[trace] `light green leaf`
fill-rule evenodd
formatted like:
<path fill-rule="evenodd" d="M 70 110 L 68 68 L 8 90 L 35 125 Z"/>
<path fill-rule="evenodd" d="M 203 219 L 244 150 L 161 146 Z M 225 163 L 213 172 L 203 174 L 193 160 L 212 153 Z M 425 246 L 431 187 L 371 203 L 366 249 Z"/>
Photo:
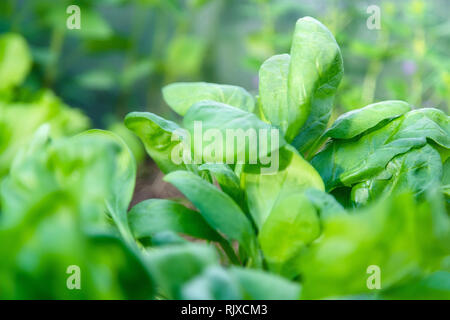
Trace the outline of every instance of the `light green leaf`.
<path fill-rule="evenodd" d="M 244 171 L 241 175 L 241 184 L 246 194 L 248 206 L 251 214 L 258 228 L 261 228 L 264 222 L 272 210 L 279 197 L 294 190 L 300 193 L 309 188 L 324 189 L 323 182 L 316 170 L 292 147 L 287 146 L 280 150 L 280 170 L 274 174 L 264 174 L 248 172 Z"/>
<path fill-rule="evenodd" d="M 184 83 L 180 82 L 171 84 L 163 88 L 163 97 L 166 102 L 174 111 L 183 116 L 187 113 L 190 107 L 195 103 L 206 100 L 219 102 L 225 104 L 241 109 L 245 111 L 252 112 L 255 106 L 255 102 L 252 96 L 244 89 L 240 87 L 229 85 L 213 84 L 215 83 L 198 82 Z"/>
<path fill-rule="evenodd" d="M 125 125 L 139 137 L 143 143 L 147 152 L 156 163 L 163 173 L 167 173 L 174 170 L 185 169 L 185 165 L 181 161 L 178 165 L 172 157 L 172 149 L 180 143 L 180 140 L 172 140 L 176 133 L 180 128 L 176 123 L 162 118 L 152 113 L 146 112 L 131 112 L 125 118 Z"/>
<path fill-rule="evenodd" d="M 339 47 L 330 31 L 320 22 L 310 17 L 304 17 L 297 21 L 293 37 L 290 55 L 291 59 L 289 66 L 288 81 L 287 81 L 289 125 L 286 134 L 286 140 L 290 143 L 300 132 L 301 136 L 296 141 L 297 146 L 302 150 L 306 150 L 322 133 L 325 129 L 330 116 L 336 90 L 341 80 L 343 73 L 343 61 Z"/>
<path fill-rule="evenodd" d="M 21 35 L 12 33 L 2 34 L 0 38 L 0 90 L 8 89 L 21 84 L 27 76 L 32 64 L 31 55 L 27 44 L 25 40 Z"/>
<path fill-rule="evenodd" d="M 212 101 L 204 101 L 194 104 L 188 111 L 183 120 L 183 124 L 190 134 L 192 143 L 191 144 L 196 158 L 203 159 L 203 162 L 224 163 L 232 164 L 241 163 L 247 163 L 256 164 L 261 163 L 263 158 L 282 147 L 286 142 L 280 134 L 278 129 L 258 119 L 256 115 L 224 104 Z"/>
<path fill-rule="evenodd" d="M 392 119 L 402 115 L 411 110 L 410 106 L 407 102 L 393 100 L 391 101 L 384 101 L 372 104 L 360 109 L 353 110 L 338 117 L 331 127 L 326 131 L 326 135 L 333 138 L 342 139 L 350 139 L 374 127 L 384 120 Z"/>

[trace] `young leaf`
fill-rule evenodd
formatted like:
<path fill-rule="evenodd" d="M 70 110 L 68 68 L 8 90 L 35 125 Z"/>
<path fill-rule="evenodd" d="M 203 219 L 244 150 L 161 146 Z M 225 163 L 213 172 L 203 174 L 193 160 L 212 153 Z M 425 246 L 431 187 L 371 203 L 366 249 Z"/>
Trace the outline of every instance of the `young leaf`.
<path fill-rule="evenodd" d="M 180 190 L 196 207 L 211 227 L 224 234 L 231 240 L 237 240 L 246 250 L 250 255 L 255 253 L 255 234 L 250 222 L 239 207 L 229 196 L 222 192 L 212 185 L 191 172 L 183 171 L 176 171 L 167 175 L 164 180 L 172 184 Z"/>
<path fill-rule="evenodd" d="M 386 169 L 373 178 L 355 185 L 352 189 L 352 201 L 359 205 L 365 204 L 370 201 L 391 195 L 392 193 L 405 190 L 410 190 L 417 194 L 421 194 L 435 184 L 438 184 L 442 175 L 442 166 L 441 159 L 438 152 L 429 145 L 425 146 L 395 157 L 387 164 Z"/>
<path fill-rule="evenodd" d="M 407 102 L 392 100 L 394 101 L 385 101 L 372 104 L 369 105 L 360 109 L 353 110 L 338 117 L 331 127 L 326 132 L 327 136 L 338 139 L 350 139 L 374 127 L 384 120 L 395 118 L 402 115 L 411 110 L 410 106 Z"/>
<path fill-rule="evenodd" d="M 273 125 L 281 129 L 286 134 L 290 121 L 289 122 L 290 117 L 288 105 L 287 87 L 288 72 L 289 70 L 290 56 L 287 54 L 273 56 L 265 61 L 261 66 L 259 73 L 259 86 L 260 108 L 260 112 L 262 112 L 262 118 L 266 120 Z"/>
<path fill-rule="evenodd" d="M 198 212 L 191 210 L 176 202 L 164 199 L 150 199 L 141 202 L 134 206 L 128 214 L 129 223 L 134 236 L 138 239 L 152 237 L 156 234 L 166 231 L 171 231 L 191 236 L 197 238 L 213 241 L 219 241 L 221 238 L 219 234 L 212 229 Z"/>
<path fill-rule="evenodd" d="M 214 101 L 229 105 L 249 112 L 253 112 L 255 102 L 252 96 L 244 89 L 238 86 L 226 85 L 202 82 L 192 82 L 190 83 L 173 83 L 163 88 L 163 97 L 166 102 L 174 111 L 183 116 L 186 114 L 192 105 L 198 102 L 206 100 Z"/>
<path fill-rule="evenodd" d="M 212 101 L 204 101 L 195 104 L 191 107 L 183 119 L 183 123 L 185 127 L 190 133 L 193 142 L 191 145 L 195 154 L 199 159 L 201 155 L 204 162 L 237 163 L 240 161 L 247 163 L 254 161 L 255 165 L 262 158 L 282 147 L 286 142 L 280 134 L 278 129 L 258 119 L 256 115 L 224 104 Z M 201 125 L 201 129 L 205 137 L 207 131 L 213 135 L 208 139 L 204 139 L 203 135 L 199 136 L 196 132 L 196 125 Z M 204 140 L 200 147 L 198 145 L 198 139 Z"/>
<path fill-rule="evenodd" d="M 448 117 L 441 111 L 434 109 L 418 109 L 405 114 L 383 126 L 369 132 L 361 137 L 350 140 L 332 140 L 325 148 L 312 159 L 311 163 L 318 171 L 324 180 L 327 190 L 331 190 L 342 185 L 348 186 L 369 179 L 382 171 L 390 160 L 397 155 L 407 152 L 412 149 L 421 147 L 427 143 L 427 138 L 446 148 L 450 147 L 450 125 Z"/>
<path fill-rule="evenodd" d="M 339 47 L 330 31 L 318 21 L 310 17 L 305 17 L 297 21 L 292 42 L 287 86 L 289 117 L 288 116 L 289 125 L 286 135 L 286 140 L 290 142 L 300 133 L 300 137 L 296 138 L 296 143 L 302 151 L 307 150 L 312 143 L 324 132 L 330 116 L 335 93 L 343 75 L 343 61 Z"/>
<path fill-rule="evenodd" d="M 139 137 L 144 144 L 146 150 L 150 156 L 156 163 L 163 173 L 167 173 L 175 170 L 186 169 L 184 163 L 177 164 L 172 158 L 172 149 L 180 143 L 180 140 L 172 140 L 176 130 L 180 130 L 180 128 L 176 123 L 162 118 L 152 113 L 146 112 L 132 112 L 127 115 L 125 119 L 125 125 Z"/>

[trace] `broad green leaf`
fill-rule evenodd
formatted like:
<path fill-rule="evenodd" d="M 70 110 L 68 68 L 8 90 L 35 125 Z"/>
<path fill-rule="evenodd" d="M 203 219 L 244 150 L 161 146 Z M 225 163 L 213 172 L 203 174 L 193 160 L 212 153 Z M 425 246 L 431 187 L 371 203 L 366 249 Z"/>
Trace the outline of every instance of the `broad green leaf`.
<path fill-rule="evenodd" d="M 227 236 L 229 240 L 237 240 L 244 247 L 248 254 L 253 254 L 255 249 L 254 245 L 255 239 L 254 231 L 250 222 L 236 203 L 227 195 L 212 185 L 196 175 L 190 172 L 184 171 L 176 171 L 167 175 L 164 180 L 172 184 L 180 190 L 196 207 L 211 227 Z"/>
<path fill-rule="evenodd" d="M 25 40 L 21 35 L 13 33 L 2 34 L 0 38 L 0 90 L 9 89 L 22 83 L 30 70 L 32 62 L 30 52 L 27 44 Z"/>
<path fill-rule="evenodd" d="M 183 116 L 185 115 L 193 104 L 206 100 L 214 101 L 232 106 L 249 112 L 253 111 L 255 104 L 253 97 L 244 89 L 238 86 L 226 85 L 202 82 L 184 82 L 179 83 L 173 83 L 163 88 L 163 97 L 166 102 L 174 111 Z"/>
<path fill-rule="evenodd" d="M 172 152 L 175 147 L 181 143 L 180 140 L 174 139 L 177 133 L 181 128 L 176 123 L 162 118 L 152 113 L 146 112 L 132 112 L 127 115 L 125 119 L 125 125 L 139 137 L 143 143 L 147 152 L 156 163 L 163 173 L 167 173 L 174 170 L 185 169 L 185 164 L 172 158 Z"/>
<path fill-rule="evenodd" d="M 240 285 L 245 299 L 258 300 L 295 300 L 299 298 L 301 290 L 301 288 L 299 284 L 292 282 L 273 274 L 260 270 L 250 269 L 246 269 L 238 267 L 232 267 L 229 272 L 236 278 Z"/>
<path fill-rule="evenodd" d="M 298 273 L 293 262 L 298 256 L 301 250 L 320 235 L 320 223 L 318 215 L 314 207 L 302 193 L 292 191 L 290 192 L 286 191 L 278 196 L 273 206 L 258 235 L 258 239 L 270 270 L 290 278 L 296 276 Z"/>
<path fill-rule="evenodd" d="M 140 202 L 129 211 L 128 216 L 130 227 L 134 236 L 138 239 L 152 237 L 156 234 L 166 231 L 171 231 L 198 238 L 213 241 L 219 241 L 221 237 L 207 223 L 199 213 L 188 208 L 174 201 L 163 199 L 151 199 Z"/>
<path fill-rule="evenodd" d="M 293 190 L 301 192 L 308 188 L 315 188 L 320 190 L 324 190 L 323 182 L 316 170 L 292 147 L 287 146 L 280 150 L 280 159 L 282 163 L 278 172 L 274 174 L 264 174 L 248 172 L 244 171 L 241 175 L 241 184 L 245 192 L 249 209 L 252 216 L 258 228 L 261 228 L 267 218 L 272 210 L 279 197 L 283 196 L 283 194 L 292 192 Z"/>
<path fill-rule="evenodd" d="M 170 299 L 181 299 L 181 291 L 184 284 L 198 276 L 209 266 L 218 264 L 218 259 L 217 254 L 212 247 L 205 245 L 190 243 L 192 244 L 175 245 L 167 246 L 154 249 L 148 252 L 147 261 L 152 275 L 164 295 Z"/>
<path fill-rule="evenodd" d="M 247 163 L 256 164 L 264 161 L 263 159 L 270 161 L 267 156 L 272 153 L 276 154 L 277 150 L 286 144 L 278 129 L 258 119 L 256 115 L 224 104 L 212 101 L 204 101 L 194 104 L 188 111 L 183 120 L 184 127 L 189 131 L 192 143 L 190 147 L 194 150 L 195 157 L 205 162 L 234 164 L 239 163 Z"/>
<path fill-rule="evenodd" d="M 446 148 L 450 142 L 450 129 L 448 117 L 441 111 L 434 109 L 418 109 L 405 114 L 393 120 L 387 124 L 356 139 L 350 140 L 333 140 L 319 153 L 312 159 L 311 163 L 318 170 L 325 183 L 327 190 L 331 190 L 341 185 L 349 186 L 369 179 L 381 172 L 390 160 L 397 155 L 407 152 L 412 149 L 421 147 L 426 144 L 429 139 Z"/>
<path fill-rule="evenodd" d="M 385 101 L 371 104 L 363 108 L 350 111 L 338 117 L 331 127 L 326 132 L 327 136 L 338 139 L 350 139 L 374 127 L 384 120 L 392 119 L 402 115 L 411 110 L 410 106 L 407 102 L 393 100 L 391 101 Z"/>
<path fill-rule="evenodd" d="M 286 133 L 290 122 L 290 117 L 288 105 L 287 87 L 288 87 L 287 83 L 290 59 L 289 54 L 282 54 L 273 56 L 265 61 L 261 66 L 259 73 L 259 86 L 260 110 L 262 113 L 262 118 L 283 131 L 283 133 Z"/>
<path fill-rule="evenodd" d="M 442 175 L 442 168 L 441 159 L 438 152 L 428 145 L 395 157 L 387 164 L 386 169 L 373 178 L 355 185 L 352 189 L 352 201 L 359 205 L 378 199 L 382 196 L 384 197 L 388 196 L 394 192 L 405 190 L 410 190 L 417 194 L 421 194 L 433 185 L 438 184 Z"/>
<path fill-rule="evenodd" d="M 410 194 L 396 194 L 395 196 L 349 215 L 337 215 L 327 220 L 324 225 L 324 230 L 320 238 L 312 244 L 300 258 L 301 275 L 303 282 L 302 298 L 308 299 L 329 298 L 351 295 L 359 295 L 373 292 L 367 285 L 370 276 L 375 273 L 367 271 L 370 266 L 380 267 L 381 273 L 381 290 L 387 290 L 418 276 L 422 276 L 429 272 L 439 268 L 444 257 L 450 253 L 448 243 L 450 231 L 450 223 L 449 218 L 443 210 L 437 210 L 433 207 L 435 200 L 417 203 Z"/>
<path fill-rule="evenodd" d="M 318 21 L 310 17 L 304 17 L 297 21 L 291 45 L 289 70 L 287 84 L 289 125 L 286 134 L 286 141 L 291 142 L 300 132 L 301 136 L 295 141 L 301 150 L 306 150 L 322 133 L 325 129 L 330 116 L 336 90 L 341 80 L 343 73 L 343 61 L 339 47 L 330 31 Z"/>
<path fill-rule="evenodd" d="M 400 122 L 395 137 L 399 139 L 422 136 L 422 137 L 426 137 L 441 146 L 447 149 L 450 149 L 450 117 L 441 110 L 432 108 L 424 108 L 411 111 L 398 120 Z"/>

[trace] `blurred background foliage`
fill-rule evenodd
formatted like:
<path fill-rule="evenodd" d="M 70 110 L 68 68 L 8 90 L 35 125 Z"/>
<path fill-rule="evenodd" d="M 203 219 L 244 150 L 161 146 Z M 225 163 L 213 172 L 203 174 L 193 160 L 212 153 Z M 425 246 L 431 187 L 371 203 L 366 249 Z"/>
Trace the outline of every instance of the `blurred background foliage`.
<path fill-rule="evenodd" d="M 437 107 L 447 111 L 450 103 L 450 63 L 448 59 L 450 44 L 450 22 L 447 17 L 449 2 L 445 0 L 382 1 L 320 0 L 309 1 L 281 0 L 120 0 L 75 1 L 81 10 L 81 30 L 67 30 L 66 25 L 66 9 L 74 0 L 5 0 L 0 3 L 0 33 L 13 32 L 22 35 L 28 43 L 32 62 L 26 68 L 30 70 L 21 89 L 31 91 L 47 88 L 52 89 L 66 104 L 82 109 L 92 120 L 95 126 L 106 127 L 122 118 L 127 112 L 138 109 L 153 111 L 168 117 L 175 117 L 162 103 L 160 88 L 164 85 L 176 81 L 205 81 L 240 85 L 255 93 L 257 89 L 257 72 L 261 63 L 274 54 L 288 52 L 294 23 L 299 17 L 310 15 L 322 21 L 336 37 L 345 57 L 345 81 L 338 92 L 337 113 L 361 107 L 374 101 L 390 99 L 402 99 L 418 107 Z M 382 22 L 380 30 L 369 30 L 366 25 L 368 5 L 380 5 Z M 16 54 L 16 60 L 25 58 Z"/>

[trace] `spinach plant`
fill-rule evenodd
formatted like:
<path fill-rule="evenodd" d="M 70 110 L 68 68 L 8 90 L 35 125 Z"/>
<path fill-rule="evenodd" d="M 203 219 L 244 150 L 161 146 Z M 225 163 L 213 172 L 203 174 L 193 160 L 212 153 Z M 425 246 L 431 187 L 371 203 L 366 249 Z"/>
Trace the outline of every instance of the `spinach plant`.
<path fill-rule="evenodd" d="M 330 31 L 317 20 L 308 17 L 297 20 L 290 53 L 271 57 L 261 65 L 259 95 L 255 96 L 236 86 L 200 82 L 171 84 L 162 90 L 168 105 L 183 118 L 181 125 L 148 112 L 132 112 L 125 117 L 125 125 L 141 139 L 149 155 L 166 175 L 164 179 L 175 186 L 187 199 L 147 199 L 129 209 L 136 173 L 134 156 L 120 137 L 108 131 L 90 130 L 69 138 L 48 139 L 52 124 L 40 128 L 26 148 L 17 154 L 1 187 L 0 241 L 12 246 L 1 246 L 0 289 L 8 297 L 95 298 L 238 299 L 401 298 L 450 298 L 450 219 L 448 213 L 450 123 L 448 116 L 435 108 L 417 109 L 402 101 L 383 101 L 342 115 L 329 126 L 335 93 L 343 75 L 343 63 L 339 47 Z M 196 122 L 221 134 L 231 129 L 254 130 L 276 130 L 280 136 L 270 136 L 245 139 L 242 147 L 228 149 L 214 162 L 203 155 L 212 145 L 189 143 L 196 130 Z M 57 289 L 62 277 L 57 271 L 67 264 L 77 264 L 87 271 L 89 290 L 70 293 Z M 374 291 L 367 284 L 368 268 L 375 265 L 382 271 L 382 287 Z M 263 159 L 277 154 L 278 166 L 268 174 Z M 239 151 L 256 162 L 236 162 Z M 176 159 L 179 150 L 189 156 Z M 43 278 L 49 284 L 41 290 Z M 17 286 L 14 279 L 26 280 Z"/>
<path fill-rule="evenodd" d="M 128 217 L 132 231 L 142 244 L 151 246 L 161 242 L 161 232 L 168 243 L 183 244 L 186 240 L 166 233 L 185 234 L 218 243 L 237 243 L 239 248 L 223 246 L 228 262 L 254 269 L 263 269 L 293 281 L 301 279 L 303 286 L 301 297 L 318 298 L 369 294 L 365 279 L 367 266 L 377 264 L 385 274 L 385 290 L 377 293 L 378 298 L 400 284 L 409 285 L 433 275 L 431 271 L 448 270 L 443 264 L 449 256 L 450 221 L 446 210 L 444 197 L 448 197 L 448 156 L 450 133 L 449 117 L 437 108 L 415 109 L 404 101 L 383 101 L 343 114 L 329 126 L 335 94 L 344 73 L 342 55 L 334 37 L 324 25 L 311 17 L 297 20 L 290 53 L 273 56 L 262 64 L 259 74 L 259 94 L 254 97 L 244 89 L 234 86 L 200 82 L 171 84 L 163 88 L 163 95 L 168 105 L 184 119 L 182 126 L 151 113 L 130 113 L 124 123 L 141 138 L 149 154 L 166 175 L 165 180 L 177 187 L 198 211 L 193 211 L 172 200 L 146 200 L 131 210 Z M 202 157 L 199 163 L 182 163 L 174 165 L 172 157 L 175 148 L 182 142 L 170 138 L 182 127 L 192 134 L 195 121 L 201 121 L 204 127 L 225 131 L 232 128 L 257 129 L 267 126 L 281 131 L 279 149 L 280 167 L 271 175 L 263 174 L 258 165 L 213 163 Z M 207 269 L 181 289 L 181 296 L 218 298 L 222 297 L 215 286 L 224 281 L 232 288 L 233 269 Z M 206 147 L 193 145 L 190 152 L 197 154 Z M 443 296 L 448 295 L 448 286 L 444 285 Z M 398 260 L 394 257 L 399 254 L 403 257 Z"/>

